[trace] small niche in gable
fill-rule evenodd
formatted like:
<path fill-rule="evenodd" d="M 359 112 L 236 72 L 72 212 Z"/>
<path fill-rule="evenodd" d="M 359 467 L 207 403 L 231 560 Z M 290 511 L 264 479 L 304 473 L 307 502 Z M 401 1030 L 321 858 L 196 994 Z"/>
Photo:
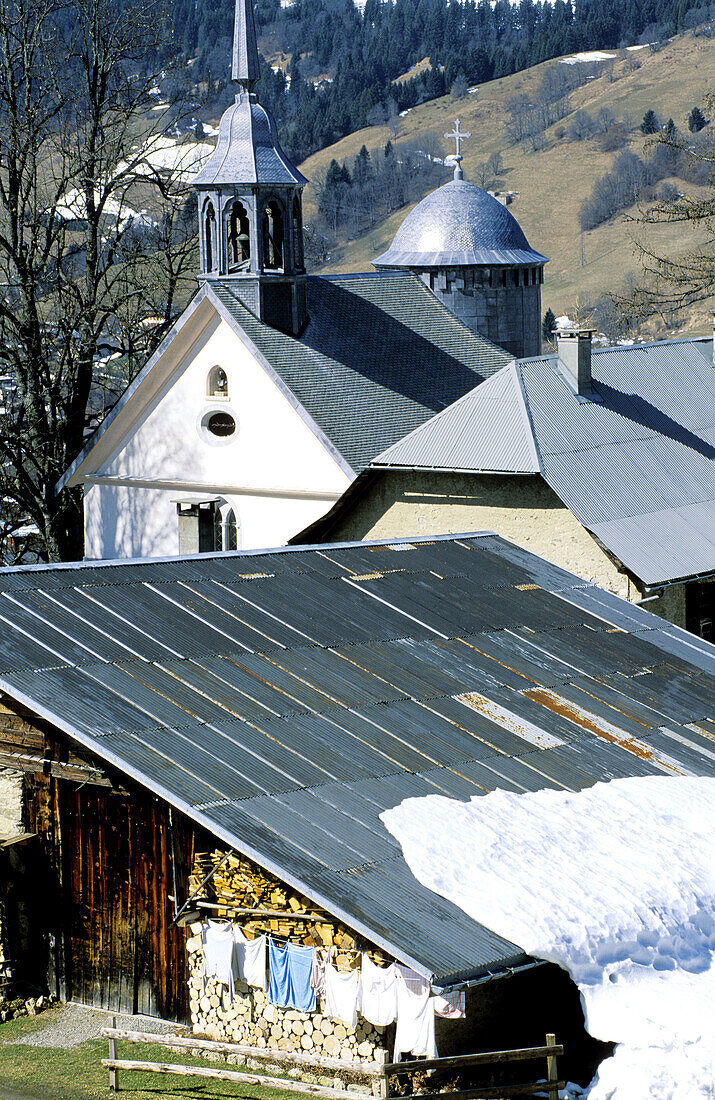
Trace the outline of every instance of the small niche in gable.
<path fill-rule="evenodd" d="M 229 388 L 228 377 L 224 369 L 218 365 L 213 367 L 209 373 L 207 381 L 207 396 L 213 398 L 228 399 L 229 395 Z"/>

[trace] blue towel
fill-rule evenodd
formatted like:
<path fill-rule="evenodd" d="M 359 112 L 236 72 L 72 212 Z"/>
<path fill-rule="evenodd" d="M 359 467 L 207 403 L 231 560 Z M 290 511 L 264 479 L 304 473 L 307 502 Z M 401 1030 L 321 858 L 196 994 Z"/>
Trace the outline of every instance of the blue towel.
<path fill-rule="evenodd" d="M 269 998 L 272 1003 L 280 1007 L 292 1007 L 288 949 L 287 945 L 280 947 L 269 937 Z"/>
<path fill-rule="evenodd" d="M 288 944 L 282 947 L 269 938 L 269 1000 L 278 1007 L 295 1009 L 305 1012 L 315 1011 L 316 1006 L 315 992 L 310 985 L 313 955 L 313 948 Z"/>
<path fill-rule="evenodd" d="M 291 978 L 293 1001 L 293 1007 L 302 1012 L 313 1012 L 316 1007 L 316 1000 L 315 991 L 311 985 L 311 978 L 313 959 L 313 948 L 288 944 L 289 969 Z"/>

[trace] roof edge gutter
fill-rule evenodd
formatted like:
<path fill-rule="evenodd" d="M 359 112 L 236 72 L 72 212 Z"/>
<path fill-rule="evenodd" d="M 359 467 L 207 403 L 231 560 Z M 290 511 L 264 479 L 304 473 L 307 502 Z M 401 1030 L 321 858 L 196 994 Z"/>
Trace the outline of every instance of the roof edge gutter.
<path fill-rule="evenodd" d="M 513 470 L 475 467 L 469 468 L 408 464 L 395 464 L 372 462 L 368 468 L 372 470 L 407 472 L 430 472 L 454 474 L 477 475 L 484 474 L 506 476 L 539 476 L 540 470 Z"/>
<path fill-rule="evenodd" d="M 437 993 L 445 993 L 457 989 L 472 988 L 495 980 L 513 977 L 523 972 L 545 966 L 552 965 L 548 960 L 532 958 L 528 954 L 508 960 L 498 967 L 485 967 L 443 976 L 436 977 L 432 983 L 433 991 Z"/>

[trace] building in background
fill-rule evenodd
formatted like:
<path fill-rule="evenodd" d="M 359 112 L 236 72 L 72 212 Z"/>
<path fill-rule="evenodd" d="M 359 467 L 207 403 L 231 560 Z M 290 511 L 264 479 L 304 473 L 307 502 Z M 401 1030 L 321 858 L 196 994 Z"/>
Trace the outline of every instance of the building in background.
<path fill-rule="evenodd" d="M 647 601 L 648 609 L 702 637 L 712 639 L 715 614 L 715 377 L 712 339 L 686 340 L 592 350 L 590 331 L 566 330 L 559 334 L 558 354 L 511 362 L 493 377 L 377 457 L 326 517 L 303 533 L 298 541 L 382 538 L 492 530 L 597 584 L 632 601 Z"/>
<path fill-rule="evenodd" d="M 531 250 L 513 217 L 498 201 L 472 185 L 459 178 L 434 192 L 408 217 L 377 272 L 337 277 L 307 277 L 303 257 L 302 190 L 306 181 L 281 150 L 273 120 L 253 91 L 260 73 L 251 0 L 236 0 L 232 77 L 237 86 L 237 98 L 221 119 L 216 150 L 194 179 L 198 203 L 200 262 L 198 293 L 159 348 L 65 474 L 58 486 L 83 486 L 86 557 L 94 560 L 282 545 L 327 511 L 375 456 L 502 368 L 513 354 L 539 350 L 540 284 L 545 257 Z M 413 249 L 426 248 L 430 228 L 440 256 L 416 257 Z M 467 235 L 458 247 L 456 229 Z"/>

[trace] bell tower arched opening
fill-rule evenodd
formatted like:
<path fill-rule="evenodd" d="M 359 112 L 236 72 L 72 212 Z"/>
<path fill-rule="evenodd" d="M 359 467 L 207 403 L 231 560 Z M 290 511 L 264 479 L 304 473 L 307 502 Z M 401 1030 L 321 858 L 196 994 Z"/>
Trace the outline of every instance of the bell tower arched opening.
<path fill-rule="evenodd" d="M 270 270 L 284 270 L 284 246 L 285 240 L 283 211 L 280 203 L 276 200 L 272 200 L 265 204 L 262 223 L 263 231 L 264 267 Z"/>
<path fill-rule="evenodd" d="M 229 271 L 238 270 L 247 268 L 250 263 L 251 253 L 250 224 L 248 212 L 243 204 L 238 201 L 234 201 L 230 208 L 228 218 L 228 253 Z"/>
<path fill-rule="evenodd" d="M 215 261 L 217 252 L 215 235 L 216 229 L 216 221 L 214 208 L 212 203 L 208 202 L 204 209 L 203 230 L 204 228 L 204 267 L 207 272 L 213 271 L 216 265 Z"/>

